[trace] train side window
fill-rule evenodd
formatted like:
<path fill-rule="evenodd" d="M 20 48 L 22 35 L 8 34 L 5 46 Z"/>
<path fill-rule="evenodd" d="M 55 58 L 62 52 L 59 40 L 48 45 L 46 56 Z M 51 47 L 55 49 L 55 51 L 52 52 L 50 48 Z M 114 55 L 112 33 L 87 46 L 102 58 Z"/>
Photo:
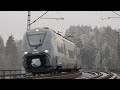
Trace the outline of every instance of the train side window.
<path fill-rule="evenodd" d="M 68 50 L 69 58 L 74 58 L 74 54 L 72 50 Z"/>
<path fill-rule="evenodd" d="M 57 49 L 59 53 L 64 53 L 63 46 L 62 44 L 58 43 L 57 44 Z"/>
<path fill-rule="evenodd" d="M 74 55 L 77 56 L 77 51 L 78 50 L 74 49 Z"/>
<path fill-rule="evenodd" d="M 74 55 L 77 56 L 77 47 L 75 45 L 74 51 Z"/>

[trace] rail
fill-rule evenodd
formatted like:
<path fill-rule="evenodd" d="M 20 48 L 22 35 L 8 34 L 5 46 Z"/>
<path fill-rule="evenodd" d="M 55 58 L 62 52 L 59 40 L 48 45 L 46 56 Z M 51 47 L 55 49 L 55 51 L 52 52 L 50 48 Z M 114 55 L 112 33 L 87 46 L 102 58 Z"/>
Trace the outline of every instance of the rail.
<path fill-rule="evenodd" d="M 24 70 L 0 70 L 0 79 L 12 79 L 20 77 L 25 77 L 26 75 Z"/>
<path fill-rule="evenodd" d="M 78 77 L 80 79 L 82 79 L 83 75 L 82 76 L 82 72 L 87 73 L 89 73 L 94 76 L 89 78 L 85 77 L 87 78 L 84 77 L 84 79 L 117 79 L 117 74 L 110 72 L 96 71 L 91 70 L 89 71 L 83 71 L 73 72 L 67 73 L 63 73 L 51 74 L 53 75 L 49 74 L 42 74 L 38 76 L 34 76 L 25 72 L 25 70 L 0 70 L 0 79 L 74 79 Z"/>
<path fill-rule="evenodd" d="M 87 78 L 84 79 L 117 79 L 117 74 L 111 72 L 101 71 L 93 71 L 95 70 L 91 71 L 93 70 L 87 70 L 89 71 L 85 71 L 85 73 L 89 73 L 89 74 L 93 75 L 93 77 Z M 83 70 L 83 72 L 84 72 L 84 71 Z M 82 78 L 81 77 L 81 79 L 82 79 Z"/>
<path fill-rule="evenodd" d="M 83 72 L 78 72 L 80 71 L 76 72 L 66 73 L 61 73 L 50 75 L 46 75 L 48 74 L 41 76 L 28 76 L 30 77 L 26 76 L 28 77 L 18 78 L 19 79 L 73 79 L 83 74 L 81 73 Z"/>
<path fill-rule="evenodd" d="M 106 73 L 106 75 L 102 77 L 97 78 L 99 79 L 108 79 L 112 77 L 114 75 L 110 72 L 103 72 L 101 73 Z"/>
<path fill-rule="evenodd" d="M 98 78 L 102 76 L 103 75 L 99 72 L 93 71 L 98 74 L 93 77 L 92 77 L 88 79 L 94 79 Z M 93 73 L 93 72 L 92 71 L 92 73 Z"/>
<path fill-rule="evenodd" d="M 97 72 L 100 73 L 96 76 L 89 79 L 117 79 L 117 74 L 110 72 Z"/>

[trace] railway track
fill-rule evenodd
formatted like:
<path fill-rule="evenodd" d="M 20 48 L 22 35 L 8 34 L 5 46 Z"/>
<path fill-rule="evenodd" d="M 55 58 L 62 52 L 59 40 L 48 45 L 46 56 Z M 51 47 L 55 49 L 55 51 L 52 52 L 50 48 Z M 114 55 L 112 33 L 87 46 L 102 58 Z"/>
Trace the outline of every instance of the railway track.
<path fill-rule="evenodd" d="M 111 72 L 97 71 L 87 71 L 89 72 L 85 72 L 83 73 L 88 73 L 92 75 L 92 77 L 83 78 L 86 79 L 117 79 L 117 74 Z M 82 79 L 82 78 L 81 77 L 81 79 Z"/>
<path fill-rule="evenodd" d="M 98 79 L 117 79 L 117 74 L 110 72 L 99 72 L 103 75 L 102 76 L 97 78 Z"/>
<path fill-rule="evenodd" d="M 116 79 L 120 79 L 120 78 L 118 78 L 117 74 L 116 73 L 108 72 L 100 71 L 96 71 L 90 70 L 92 71 L 87 70 L 89 71 L 85 70 L 86 71 L 83 70 L 79 70 L 81 71 L 67 73 L 63 72 L 62 73 L 52 74 L 53 75 L 49 74 L 43 74 L 36 76 L 32 76 L 34 75 L 23 73 L 25 74 L 14 73 L 14 75 L 11 71 L 12 74 L 8 74 L 0 75 L 1 79 Z"/>
<path fill-rule="evenodd" d="M 80 71 L 73 71 L 68 73 L 64 72 L 53 74 L 47 73 L 49 74 L 41 74 L 37 76 L 32 76 L 34 75 L 26 73 L 24 72 L 23 74 L 21 70 L 1 70 L 0 73 L 0 79 L 73 79 L 77 77 L 82 75 L 82 72 Z"/>
<path fill-rule="evenodd" d="M 81 76 L 76 78 L 77 79 L 95 79 L 101 76 L 102 76 L 102 74 L 98 72 L 94 71 L 82 71 L 82 75 Z"/>
<path fill-rule="evenodd" d="M 32 76 L 20 78 L 16 78 L 19 79 L 73 79 L 77 77 L 82 75 L 82 73 L 78 71 L 79 72 L 66 73 L 57 74 L 53 75 L 55 74 L 51 75 L 47 75 L 37 76 Z"/>

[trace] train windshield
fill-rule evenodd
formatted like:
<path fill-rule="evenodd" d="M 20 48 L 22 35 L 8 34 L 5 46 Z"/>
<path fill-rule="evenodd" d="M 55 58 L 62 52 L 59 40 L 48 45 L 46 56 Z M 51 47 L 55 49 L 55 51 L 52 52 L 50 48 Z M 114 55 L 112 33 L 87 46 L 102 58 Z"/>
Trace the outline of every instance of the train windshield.
<path fill-rule="evenodd" d="M 30 45 L 34 46 L 38 45 L 42 45 L 42 43 L 44 39 L 44 34 L 36 34 L 32 35 L 28 35 L 28 37 Z"/>

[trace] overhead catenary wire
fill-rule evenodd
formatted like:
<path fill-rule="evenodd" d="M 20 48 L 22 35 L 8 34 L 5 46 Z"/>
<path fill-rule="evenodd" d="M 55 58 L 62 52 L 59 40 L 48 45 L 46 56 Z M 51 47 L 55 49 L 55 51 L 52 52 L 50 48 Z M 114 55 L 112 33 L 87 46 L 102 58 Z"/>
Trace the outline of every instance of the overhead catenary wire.
<path fill-rule="evenodd" d="M 96 33 L 96 34 L 101 35 L 106 38 L 118 44 L 120 44 L 119 42 L 114 40 L 109 37 L 106 36 L 106 35 L 99 33 L 101 34 Z M 103 15 L 102 11 L 100 12 L 101 14 L 100 18 L 102 23 L 101 26 L 101 30 L 104 29 L 103 19 Z M 96 13 L 97 13 L 97 12 L 96 11 Z"/>
<path fill-rule="evenodd" d="M 46 12 L 35 20 L 31 23 L 29 24 L 31 25 L 41 18 L 50 11 L 46 11 Z"/>
<path fill-rule="evenodd" d="M 118 44 L 120 44 L 119 42 L 112 39 L 108 37 L 103 34 L 100 34 L 105 37 Z M 102 15 L 103 17 L 102 12 L 101 10 L 101 15 L 102 27 L 104 27 L 103 22 L 103 18 Z"/>
<path fill-rule="evenodd" d="M 112 11 L 113 13 L 119 16 L 120 16 L 120 14 L 119 14 L 114 11 Z"/>
<path fill-rule="evenodd" d="M 56 11 L 60 18 L 63 18 L 64 21 L 64 19 L 60 13 L 61 12 Z M 59 24 L 62 29 L 64 29 L 64 28 L 60 23 L 58 20 L 56 20 Z"/>
<path fill-rule="evenodd" d="M 55 20 L 63 19 L 64 21 L 64 18 L 40 18 L 43 19 L 57 19 Z"/>
<path fill-rule="evenodd" d="M 46 11 L 46 12 L 41 15 L 41 16 L 36 19 L 31 23 L 29 19 L 28 29 L 26 30 L 30 30 L 30 26 L 38 20 L 41 19 L 50 19 L 48 20 L 52 19 L 50 20 L 55 19 L 57 22 L 59 26 L 60 24 L 60 26 L 63 30 L 64 28 L 60 23 L 58 20 L 63 20 L 65 19 L 61 16 L 63 15 L 59 15 L 61 14 L 57 11 L 57 13 L 58 13 L 60 18 L 55 17 L 57 18 L 54 17 L 51 17 L 47 18 L 49 17 L 43 18 L 44 14 L 45 15 L 50 11 Z M 28 13 L 32 13 L 29 11 L 28 11 Z M 27 15 L 30 16 L 29 14 Z M 62 33 L 62 32 L 61 31 L 61 33 Z"/>
<path fill-rule="evenodd" d="M 61 13 L 59 12 L 61 11 L 56 11 L 61 18 L 63 17 Z"/>
<path fill-rule="evenodd" d="M 62 29 L 64 30 L 63 24 L 62 26 L 61 24 L 58 20 L 57 18 L 56 21 L 59 25 L 61 28 Z M 58 17 L 62 18 L 63 21 L 64 19 L 61 14 L 57 11 L 55 12 L 60 16 Z M 58 32 L 61 33 L 63 32 Z"/>
<path fill-rule="evenodd" d="M 109 37 L 105 36 L 107 35 L 101 34 L 96 33 L 96 34 L 101 35 L 104 37 L 105 37 L 110 40 L 116 43 L 119 43 L 120 44 L 119 42 L 114 40 Z M 101 14 L 100 18 L 102 23 L 101 25 L 102 29 L 101 27 L 102 30 L 104 26 L 103 21 L 103 15 L 102 11 L 100 12 Z M 97 12 L 96 13 L 97 15 Z"/>
<path fill-rule="evenodd" d="M 108 39 L 114 42 L 118 45 L 119 48 L 120 43 L 119 43 L 119 32 L 118 32 L 118 40 L 116 41 L 110 38 L 103 34 L 99 34 L 102 35 L 103 37 L 106 37 Z M 102 18 L 103 15 L 102 15 L 102 11 L 101 11 L 101 17 L 100 17 L 102 22 L 102 28 L 101 29 L 104 27 L 103 22 L 104 19 Z M 119 57 L 118 57 L 118 60 L 117 60 L 118 62 L 117 63 L 118 63 L 117 66 L 119 69 L 120 63 L 119 63 Z M 109 17 L 105 19 L 116 18 L 116 17 Z M 120 16 L 120 15 L 114 12 L 114 13 L 118 15 L 118 16 Z M 98 33 L 95 33 L 99 35 Z M 120 17 L 117 17 L 120 18 Z M 119 45 L 118 44 L 119 44 Z"/>
<path fill-rule="evenodd" d="M 114 42 L 118 45 L 118 49 L 120 44 L 119 42 L 119 32 L 118 32 L 118 41 L 116 41 L 110 38 L 109 38 L 106 36 L 102 34 L 101 35 L 107 38 L 110 40 Z M 117 62 L 117 66 L 119 68 L 120 67 L 120 62 L 119 62 L 119 59 L 120 57 L 118 56 L 118 60 L 117 60 L 118 62 Z M 115 13 L 116 14 L 116 13 Z M 117 15 L 118 15 L 118 14 Z M 119 44 L 119 45 L 118 44 Z"/>
<path fill-rule="evenodd" d="M 59 25 L 61 28 L 62 29 L 64 30 L 64 28 L 58 20 L 56 20 L 56 21 Z"/>
<path fill-rule="evenodd" d="M 118 70 L 120 66 L 120 56 L 118 54 L 117 66 Z M 119 16 L 120 16 L 120 14 L 116 13 L 117 12 L 111 11 L 114 13 Z M 118 42 L 119 40 L 119 33 L 118 35 Z M 119 44 L 118 47 L 119 49 Z M 119 53 L 119 52 L 118 51 L 118 53 Z"/>
<path fill-rule="evenodd" d="M 102 18 L 102 20 L 108 19 L 117 18 L 117 19 L 120 18 L 120 17 L 109 17 L 105 18 Z"/>
<path fill-rule="evenodd" d="M 116 19 L 114 18 L 120 18 L 120 17 L 109 17 L 105 18 L 102 18 L 102 20 L 109 19 L 114 19 L 112 18 Z M 113 13 L 119 16 L 120 16 L 120 14 L 119 14 L 114 11 L 112 11 Z"/>

